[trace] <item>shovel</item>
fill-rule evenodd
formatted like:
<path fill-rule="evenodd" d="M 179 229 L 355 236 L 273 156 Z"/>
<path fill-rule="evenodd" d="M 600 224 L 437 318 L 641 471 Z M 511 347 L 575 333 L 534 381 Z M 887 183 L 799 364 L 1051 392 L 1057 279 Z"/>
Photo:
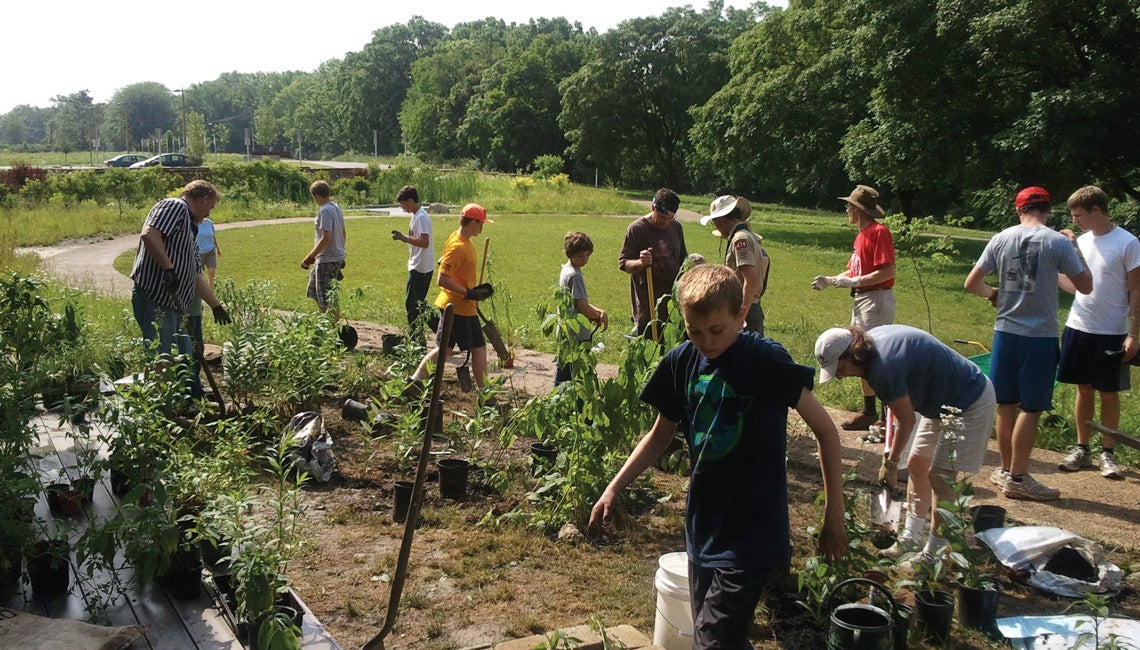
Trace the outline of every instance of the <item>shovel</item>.
<path fill-rule="evenodd" d="M 226 411 L 222 394 L 214 376 L 204 358 L 204 349 L 191 339 L 191 345 L 193 356 L 199 367 L 205 374 L 219 409 L 219 414 L 223 419 L 226 415 Z M 182 314 L 182 326 L 185 336 L 189 337 L 188 317 L 188 313 L 184 306 L 177 303 L 177 299 L 175 299 L 178 312 Z"/>
<path fill-rule="evenodd" d="M 477 313 L 483 324 L 482 328 L 485 336 L 491 344 L 500 360 L 504 362 L 508 362 L 512 359 L 512 355 L 505 345 L 500 332 L 495 324 L 489 319 L 485 317 L 477 305 Z M 483 284 L 483 279 L 489 247 L 490 241 L 488 237 L 485 242 L 484 253 L 479 279 L 479 284 Z"/>
<path fill-rule="evenodd" d="M 416 471 L 411 501 L 404 525 L 404 531 L 398 556 L 396 568 L 392 579 L 386 616 L 382 628 L 363 646 L 363 650 L 381 650 L 385 648 L 384 639 L 395 626 L 404 584 L 406 580 L 413 538 L 423 499 L 423 487 L 425 482 L 433 432 L 429 423 L 433 421 L 436 413 L 442 406 L 439 396 L 441 392 L 444 364 L 437 364 L 431 380 L 427 416 L 424 420 L 423 439 Z M 444 310 L 441 331 L 441 341 L 449 341 L 452 332 L 454 313 L 454 305 L 449 305 Z"/>
<path fill-rule="evenodd" d="M 470 349 L 468 349 L 466 357 L 463 363 L 455 369 L 460 387 L 463 392 L 470 392 L 473 388 L 473 383 L 468 363 L 470 359 Z"/>

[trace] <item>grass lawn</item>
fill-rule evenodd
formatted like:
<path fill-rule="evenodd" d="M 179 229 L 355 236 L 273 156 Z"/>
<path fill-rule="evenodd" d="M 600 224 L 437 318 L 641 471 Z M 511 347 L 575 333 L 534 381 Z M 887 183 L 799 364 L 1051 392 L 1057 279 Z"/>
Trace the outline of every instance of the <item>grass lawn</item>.
<path fill-rule="evenodd" d="M 584 272 L 591 301 L 611 314 L 611 329 L 598 337 L 606 348 L 602 361 L 616 362 L 630 324 L 628 276 L 616 268 L 625 229 L 633 217 L 491 214 L 494 221 L 475 242 L 481 259 L 486 237 L 491 241 L 486 276 L 500 288 L 487 312 L 503 330 L 512 330 L 515 345 L 549 351 L 553 348 L 542 337 L 536 307 L 555 283 L 563 261 L 562 238 L 567 230 L 576 229 L 590 234 L 596 249 Z M 852 298 L 843 290 L 812 291 L 808 285 L 815 274 L 836 274 L 846 266 L 855 232 L 841 214 L 761 205 L 753 213 L 753 228 L 762 235 L 772 261 L 768 291 L 764 298 L 767 334 L 785 345 L 796 360 L 811 365 L 814 340 L 825 328 L 848 324 Z M 898 305 L 897 322 L 926 329 L 968 357 L 983 352 L 978 346 L 954 344 L 955 338 L 990 344 L 995 313 L 989 303 L 966 292 L 961 285 L 981 251 L 988 233 L 957 230 L 958 253 L 952 261 L 938 267 L 926 260 L 919 261 L 931 308 L 928 316 L 914 260 L 899 257 L 896 287 Z M 391 240 L 390 230 L 406 226 L 406 218 L 380 216 L 348 221 L 348 262 L 345 285 L 350 296 L 345 312 L 349 318 L 402 324 L 407 246 Z M 313 304 L 304 297 L 307 275 L 298 265 L 312 244 L 311 225 L 307 224 L 267 224 L 262 228 L 221 231 L 217 235 L 224 254 L 219 263 L 219 279 L 232 278 L 239 286 L 255 278 L 272 279 L 282 308 L 311 309 Z M 1059 386 L 1053 404 L 1064 422 L 1043 429 L 1039 445 L 1056 448 L 1072 444 L 1072 387 Z M 711 228 L 684 222 L 687 248 L 714 261 L 723 258 L 723 243 L 710 235 Z M 855 411 L 861 403 L 856 382 L 833 382 L 818 388 L 823 401 Z M 457 216 L 437 216 L 433 218 L 437 259 L 447 235 L 459 226 Z M 1140 425 L 1140 407 L 1124 399 L 1122 430 L 1133 430 Z M 116 268 L 128 271 L 133 252 L 118 258 Z M 1063 295 L 1060 319 L 1063 323 L 1070 300 Z M 1121 459 L 1133 460 L 1137 457 L 1126 448 Z M 695 205 L 699 196 L 686 199 Z"/>

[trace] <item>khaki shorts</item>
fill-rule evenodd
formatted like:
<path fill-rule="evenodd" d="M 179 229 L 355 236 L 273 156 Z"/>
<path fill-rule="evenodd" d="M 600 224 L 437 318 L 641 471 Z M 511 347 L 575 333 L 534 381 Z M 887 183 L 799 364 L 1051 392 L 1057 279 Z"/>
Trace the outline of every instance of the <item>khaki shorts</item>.
<path fill-rule="evenodd" d="M 960 439 L 952 441 L 945 439 L 941 422 L 920 415 L 910 455 L 932 459 L 932 466 L 936 469 L 974 474 L 981 468 L 994 424 L 996 402 L 992 383 L 987 379 L 985 388 L 976 401 L 959 414 L 962 425 L 957 434 Z"/>
<path fill-rule="evenodd" d="M 892 324 L 895 317 L 896 305 L 895 296 L 892 289 L 881 289 L 854 294 L 851 323 L 862 327 L 867 330 L 881 325 Z"/>
<path fill-rule="evenodd" d="M 201 264 L 204 268 L 217 269 L 217 259 L 216 248 L 206 253 L 201 253 L 200 257 Z"/>

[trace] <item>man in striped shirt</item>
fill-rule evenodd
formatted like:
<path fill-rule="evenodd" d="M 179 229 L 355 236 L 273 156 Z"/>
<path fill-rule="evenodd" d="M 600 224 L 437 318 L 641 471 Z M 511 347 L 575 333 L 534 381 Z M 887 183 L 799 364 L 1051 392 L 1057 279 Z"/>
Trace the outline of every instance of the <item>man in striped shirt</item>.
<path fill-rule="evenodd" d="M 218 192 L 210 183 L 196 179 L 185 186 L 180 197 L 164 199 L 153 206 L 147 216 L 141 233 L 139 246 L 130 276 L 134 282 L 132 297 L 133 314 L 140 327 L 144 340 L 149 343 L 159 338 L 159 353 L 168 353 L 174 346 L 182 353 L 189 353 L 188 338 L 182 330 L 182 316 L 195 293 L 211 307 L 214 319 L 220 324 L 229 324 L 230 318 L 201 272 L 194 226 L 206 218 L 219 200 Z"/>

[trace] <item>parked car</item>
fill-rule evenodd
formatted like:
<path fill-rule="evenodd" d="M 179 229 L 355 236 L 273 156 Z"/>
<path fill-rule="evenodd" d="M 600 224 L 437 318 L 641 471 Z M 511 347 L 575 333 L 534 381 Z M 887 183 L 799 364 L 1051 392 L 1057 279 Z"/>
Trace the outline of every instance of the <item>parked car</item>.
<path fill-rule="evenodd" d="M 163 153 L 132 164 L 128 167 L 134 169 L 160 165 L 165 167 L 184 166 L 193 166 L 189 158 L 185 154 L 171 153 Z"/>
<path fill-rule="evenodd" d="M 131 154 L 121 154 L 107 160 L 103 161 L 103 164 L 110 167 L 128 167 L 137 162 L 145 160 L 145 155 L 141 154 Z"/>

